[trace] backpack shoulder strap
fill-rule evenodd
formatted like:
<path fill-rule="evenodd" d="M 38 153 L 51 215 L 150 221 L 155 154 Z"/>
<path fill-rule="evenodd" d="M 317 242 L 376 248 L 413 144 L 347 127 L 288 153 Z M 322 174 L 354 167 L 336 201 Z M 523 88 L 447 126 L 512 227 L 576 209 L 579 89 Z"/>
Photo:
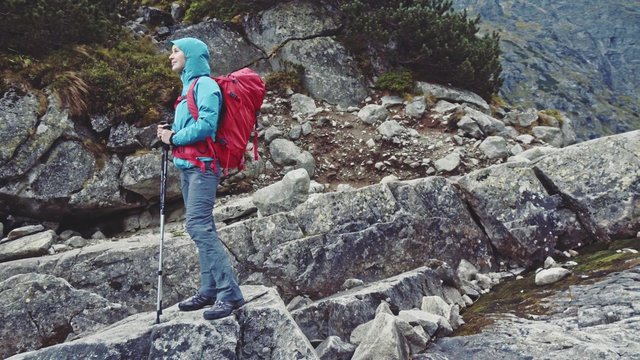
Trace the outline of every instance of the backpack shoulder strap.
<path fill-rule="evenodd" d="M 198 77 L 194 79 L 190 85 L 186 96 L 187 100 L 187 104 L 189 111 L 193 118 L 197 121 L 199 116 L 199 113 L 197 105 L 195 100 L 194 89 L 199 77 Z"/>

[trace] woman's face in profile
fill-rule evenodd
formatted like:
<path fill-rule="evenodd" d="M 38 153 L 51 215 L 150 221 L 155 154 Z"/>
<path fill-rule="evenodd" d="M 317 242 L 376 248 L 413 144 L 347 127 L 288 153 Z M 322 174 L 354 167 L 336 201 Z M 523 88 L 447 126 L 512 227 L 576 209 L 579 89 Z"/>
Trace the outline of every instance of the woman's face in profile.
<path fill-rule="evenodd" d="M 171 62 L 171 66 L 172 70 L 178 73 L 181 73 L 185 66 L 186 60 L 185 54 L 180 50 L 177 46 L 173 45 L 171 51 L 169 58 Z"/>

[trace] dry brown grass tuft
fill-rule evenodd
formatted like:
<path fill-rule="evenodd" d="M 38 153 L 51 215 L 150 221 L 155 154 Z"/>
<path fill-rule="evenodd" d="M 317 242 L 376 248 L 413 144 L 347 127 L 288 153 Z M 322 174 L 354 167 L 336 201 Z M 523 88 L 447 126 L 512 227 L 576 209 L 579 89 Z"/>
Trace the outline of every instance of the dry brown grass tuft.
<path fill-rule="evenodd" d="M 88 104 L 89 100 L 89 86 L 75 71 L 66 71 L 57 75 L 54 81 L 53 88 L 54 93 L 58 98 L 63 106 L 69 109 L 72 116 L 79 116 L 87 113 L 89 108 Z"/>

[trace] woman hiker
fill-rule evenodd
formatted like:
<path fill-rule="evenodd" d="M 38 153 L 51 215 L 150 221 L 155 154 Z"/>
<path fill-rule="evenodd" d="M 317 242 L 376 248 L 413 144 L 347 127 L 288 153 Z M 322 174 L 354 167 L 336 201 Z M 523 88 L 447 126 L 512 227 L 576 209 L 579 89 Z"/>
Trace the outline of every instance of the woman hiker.
<path fill-rule="evenodd" d="M 172 70 L 180 74 L 183 85 L 181 95 L 176 102 L 174 120 L 171 131 L 158 125 L 157 135 L 163 143 L 173 145 L 174 165 L 180 170 L 181 182 L 181 189 L 186 210 L 186 230 L 198 248 L 200 272 L 200 287 L 195 295 L 179 304 L 179 309 L 183 311 L 198 310 L 212 304 L 203 314 L 204 318 L 210 320 L 229 316 L 234 309 L 244 305 L 244 299 L 238 284 L 228 256 L 217 234 L 213 215 L 213 211 L 221 170 L 210 145 L 215 136 L 222 104 L 222 95 L 218 84 L 210 77 L 209 52 L 205 43 L 195 38 L 182 38 L 171 42 L 172 47 L 170 58 Z M 198 77 L 194 92 L 199 115 L 197 121 L 191 115 L 187 105 L 186 95 L 191 84 Z"/>

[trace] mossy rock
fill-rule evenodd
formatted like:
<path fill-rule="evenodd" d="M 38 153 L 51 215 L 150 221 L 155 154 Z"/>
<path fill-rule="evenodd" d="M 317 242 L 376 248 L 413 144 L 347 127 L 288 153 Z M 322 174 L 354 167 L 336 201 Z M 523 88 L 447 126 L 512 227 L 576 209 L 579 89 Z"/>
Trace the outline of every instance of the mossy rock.
<path fill-rule="evenodd" d="M 465 336 L 479 333 L 486 327 L 494 323 L 501 314 L 511 314 L 524 318 L 549 314 L 552 309 L 546 304 L 545 299 L 554 294 L 563 291 L 567 291 L 571 285 L 581 285 L 593 283 L 614 272 L 622 271 L 640 265 L 640 254 L 626 253 L 619 250 L 626 248 L 640 250 L 640 238 L 616 241 L 609 244 L 595 244 L 581 249 L 582 254 L 573 259 L 579 265 L 572 269 L 572 275 L 558 282 L 543 286 L 535 285 L 535 271 L 524 274 L 522 279 L 505 281 L 492 289 L 490 293 L 482 296 L 471 306 L 466 309 L 462 315 L 466 323 L 455 331 L 451 336 Z"/>

